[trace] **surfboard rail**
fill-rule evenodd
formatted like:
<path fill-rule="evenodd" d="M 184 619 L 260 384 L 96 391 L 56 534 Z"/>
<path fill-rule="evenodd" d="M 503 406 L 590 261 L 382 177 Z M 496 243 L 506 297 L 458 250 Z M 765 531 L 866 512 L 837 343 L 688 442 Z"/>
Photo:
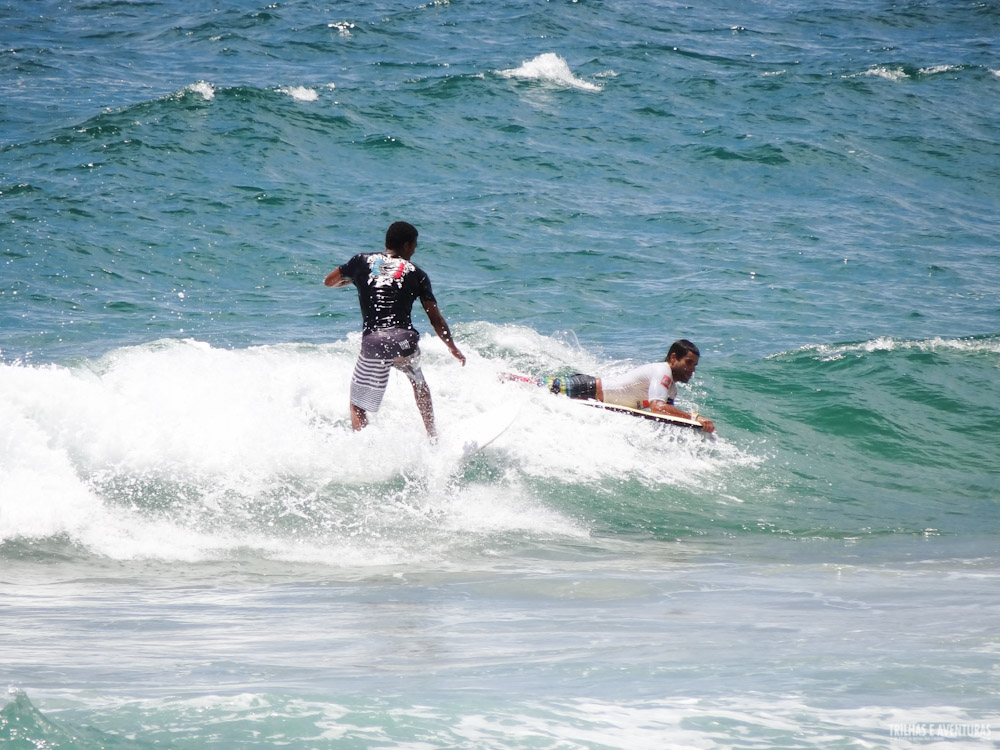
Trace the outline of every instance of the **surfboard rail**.
<path fill-rule="evenodd" d="M 655 413 L 648 410 L 637 409 L 588 399 L 576 401 L 578 403 L 611 412 L 625 414 L 660 423 L 688 427 L 693 429 L 702 430 L 702 425 L 696 420 L 671 415 Z"/>

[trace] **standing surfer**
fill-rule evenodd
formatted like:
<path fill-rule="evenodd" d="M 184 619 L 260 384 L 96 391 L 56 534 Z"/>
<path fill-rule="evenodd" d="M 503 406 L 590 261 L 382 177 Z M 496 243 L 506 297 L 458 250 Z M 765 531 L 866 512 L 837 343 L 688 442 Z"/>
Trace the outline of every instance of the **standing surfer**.
<path fill-rule="evenodd" d="M 412 385 L 416 402 L 428 434 L 432 439 L 436 433 L 431 395 L 420 367 L 419 334 L 411 324 L 412 303 L 419 298 L 433 328 L 455 357 L 465 365 L 466 358 L 455 344 L 448 326 L 437 305 L 428 275 L 410 261 L 417 247 L 418 229 L 406 222 L 395 222 L 386 231 L 385 252 L 358 254 L 326 276 L 325 286 L 341 287 L 352 283 L 356 286 L 363 319 L 362 347 L 351 380 L 350 408 L 353 429 L 361 431 L 368 423 L 367 412 L 378 412 L 387 384 L 390 370 L 394 366 L 407 376 Z"/>

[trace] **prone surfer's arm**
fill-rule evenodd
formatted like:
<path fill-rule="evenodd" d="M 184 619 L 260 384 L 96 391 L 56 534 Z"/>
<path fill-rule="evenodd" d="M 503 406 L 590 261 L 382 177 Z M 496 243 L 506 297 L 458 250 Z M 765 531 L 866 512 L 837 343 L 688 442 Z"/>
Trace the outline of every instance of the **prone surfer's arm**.
<path fill-rule="evenodd" d="M 710 433 L 715 431 L 714 423 L 710 420 L 701 416 L 696 412 L 686 412 L 662 400 L 657 399 L 650 402 L 650 410 L 653 412 L 682 418 L 695 420 L 701 425 L 704 432 Z"/>
<path fill-rule="evenodd" d="M 448 347 L 454 357 L 460 360 L 463 366 L 467 363 L 464 355 L 457 347 L 448 326 L 435 301 L 431 300 L 420 300 L 431 324 L 438 336 Z"/>
<path fill-rule="evenodd" d="M 339 267 L 327 275 L 324 281 L 324 285 L 331 287 L 340 287 L 345 286 L 351 283 L 350 279 L 343 277 Z"/>

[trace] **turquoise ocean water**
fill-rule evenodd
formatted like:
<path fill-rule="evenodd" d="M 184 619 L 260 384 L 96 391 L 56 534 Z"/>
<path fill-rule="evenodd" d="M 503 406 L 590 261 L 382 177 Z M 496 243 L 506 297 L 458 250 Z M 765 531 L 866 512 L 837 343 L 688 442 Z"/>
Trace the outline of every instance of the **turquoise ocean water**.
<path fill-rule="evenodd" d="M 0 681 L 0 746 L 15 748 L 625 748 L 995 748 L 1000 737 L 1000 12 L 997 2 L 482 2 L 259 2 L 41 0 L 0 5 Z M 350 433 L 346 398 L 361 327 L 355 294 L 323 287 L 323 276 L 356 252 L 380 249 L 386 225 L 401 218 L 420 228 L 418 255 L 469 363 L 462 369 L 416 313 L 443 440 L 429 446 L 405 380 L 393 375 L 383 410 L 366 433 Z M 610 373 L 659 358 L 676 337 L 695 340 L 704 356 L 678 402 L 716 420 L 717 439 L 598 413 L 497 379 L 498 373 Z M 503 437 L 465 461 L 457 448 L 471 421 L 500 408 L 518 416 Z"/>

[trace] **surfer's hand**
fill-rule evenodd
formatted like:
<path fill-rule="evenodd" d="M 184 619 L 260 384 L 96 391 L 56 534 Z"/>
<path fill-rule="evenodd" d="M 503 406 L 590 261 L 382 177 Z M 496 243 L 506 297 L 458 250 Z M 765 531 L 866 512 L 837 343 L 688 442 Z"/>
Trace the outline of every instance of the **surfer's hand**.
<path fill-rule="evenodd" d="M 711 420 L 704 418 L 698 417 L 697 420 L 702 426 L 703 432 L 708 433 L 712 433 L 716 430 L 714 424 Z"/>
<path fill-rule="evenodd" d="M 462 352 L 458 348 L 453 346 L 451 349 L 452 354 L 455 358 L 460 360 L 463 367 L 465 366 L 466 362 L 466 358 Z"/>

